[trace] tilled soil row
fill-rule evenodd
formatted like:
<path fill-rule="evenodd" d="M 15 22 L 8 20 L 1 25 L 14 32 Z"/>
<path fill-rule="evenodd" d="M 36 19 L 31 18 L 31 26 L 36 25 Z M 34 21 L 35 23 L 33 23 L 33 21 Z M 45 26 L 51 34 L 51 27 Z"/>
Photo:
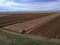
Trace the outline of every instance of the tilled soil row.
<path fill-rule="evenodd" d="M 41 26 L 41 25 L 34 29 L 32 29 L 32 31 L 27 34 L 33 35 L 42 36 L 42 37 L 53 38 L 57 38 L 57 40 L 60 36 L 60 24 L 58 23 L 60 23 L 59 19 L 60 21 L 60 16 L 46 23 Z M 57 37 L 57 35 L 58 35 L 58 36 Z"/>

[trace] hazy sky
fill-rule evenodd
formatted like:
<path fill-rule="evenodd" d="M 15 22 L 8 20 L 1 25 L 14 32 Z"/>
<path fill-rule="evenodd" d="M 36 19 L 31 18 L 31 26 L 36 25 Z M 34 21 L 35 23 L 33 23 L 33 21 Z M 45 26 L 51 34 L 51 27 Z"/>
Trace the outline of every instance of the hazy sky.
<path fill-rule="evenodd" d="M 0 11 L 60 11 L 60 0 L 0 0 Z"/>

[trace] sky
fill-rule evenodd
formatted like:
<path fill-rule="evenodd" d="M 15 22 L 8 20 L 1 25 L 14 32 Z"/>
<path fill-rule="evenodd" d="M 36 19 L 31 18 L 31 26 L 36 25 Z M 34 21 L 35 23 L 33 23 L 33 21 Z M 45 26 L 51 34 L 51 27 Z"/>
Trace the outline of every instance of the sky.
<path fill-rule="evenodd" d="M 14 13 L 14 11 L 18 12 L 18 11 L 22 12 L 29 11 L 60 11 L 60 0 L 0 0 L 0 12 L 5 12 L 5 11 L 9 12 L 13 11 Z"/>

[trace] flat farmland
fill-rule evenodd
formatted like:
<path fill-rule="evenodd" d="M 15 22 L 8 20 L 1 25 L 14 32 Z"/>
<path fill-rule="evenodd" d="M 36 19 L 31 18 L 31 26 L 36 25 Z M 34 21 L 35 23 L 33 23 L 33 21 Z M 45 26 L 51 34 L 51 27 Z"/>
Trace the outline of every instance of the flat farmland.
<path fill-rule="evenodd" d="M 19 14 L 4 14 L 7 16 L 4 16 L 0 15 L 0 27 L 4 27 L 5 26 L 14 24 L 19 23 L 21 23 L 27 21 L 36 19 L 46 16 L 53 14 L 54 13 L 19 13 L 21 14 L 17 13 Z M 1 16 L 2 16 L 2 17 L 1 18 Z"/>
<path fill-rule="evenodd" d="M 23 30 L 25 30 L 24 34 L 35 35 L 36 36 L 46 37 L 46 38 L 56 38 L 56 39 L 60 39 L 60 21 L 59 20 L 60 20 L 60 14 L 59 13 L 31 13 L 31 14 L 26 14 L 24 13 L 23 15 L 20 14 L 21 15 L 17 14 L 17 15 L 8 15 L 8 16 L 2 17 L 0 19 L 5 19 L 4 21 L 1 20 L 0 24 L 1 24 L 0 27 L 7 30 L 19 33 L 23 32 Z M 5 20 L 7 20 L 5 21 Z M 3 22 L 3 23 L 2 23 Z"/>

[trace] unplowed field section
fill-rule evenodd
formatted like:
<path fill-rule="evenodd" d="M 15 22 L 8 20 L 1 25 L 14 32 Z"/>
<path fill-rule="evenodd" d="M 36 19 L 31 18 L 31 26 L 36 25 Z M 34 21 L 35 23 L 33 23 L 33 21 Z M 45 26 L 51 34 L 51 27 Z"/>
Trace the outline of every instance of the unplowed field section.
<path fill-rule="evenodd" d="M 6 16 L 8 15 L 0 15 L 0 17 Z"/>
<path fill-rule="evenodd" d="M 38 13 L 39 14 L 34 13 L 36 14 L 22 14 L 18 15 L 20 14 L 11 15 L 0 17 L 0 27 L 2 27 L 13 24 L 17 23 L 21 23 L 27 21 L 32 20 L 46 16 L 53 14 L 51 13 L 40 13 L 42 14 Z"/>
<path fill-rule="evenodd" d="M 40 25 L 36 28 L 32 29 L 33 30 L 28 33 L 28 34 L 40 36 L 49 38 L 53 38 L 60 39 L 60 16 L 58 16 L 58 17 L 52 20 L 41 26 Z M 49 19 L 49 18 L 48 17 L 48 19 Z"/>

